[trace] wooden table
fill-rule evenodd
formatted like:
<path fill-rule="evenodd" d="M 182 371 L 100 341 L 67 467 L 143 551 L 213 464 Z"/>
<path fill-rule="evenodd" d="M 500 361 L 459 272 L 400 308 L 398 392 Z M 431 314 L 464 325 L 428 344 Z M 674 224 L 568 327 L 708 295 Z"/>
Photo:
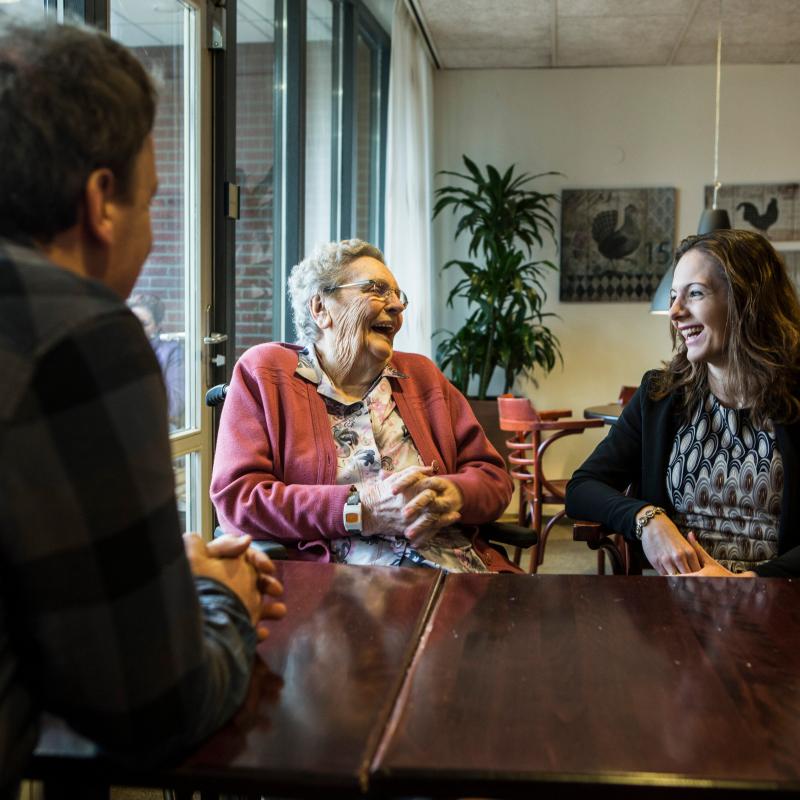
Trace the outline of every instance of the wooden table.
<path fill-rule="evenodd" d="M 259 646 L 257 669 L 245 705 L 232 721 L 178 768 L 134 774 L 95 756 L 82 739 L 53 725 L 46 731 L 29 775 L 45 779 L 79 778 L 82 782 L 260 793 L 310 795 L 317 791 L 357 794 L 366 786 L 367 769 L 411 660 L 442 574 L 434 570 L 371 568 L 286 561 L 277 563 L 289 611 L 285 620 L 271 624 L 269 638 Z"/>
<path fill-rule="evenodd" d="M 31 774 L 64 780 L 77 774 L 120 783 L 274 795 L 467 796 L 552 796 L 555 791 L 609 797 L 697 795 L 747 797 L 800 788 L 800 582 L 783 580 L 689 579 L 648 577 L 465 575 L 442 578 L 430 571 L 375 569 L 286 562 L 283 567 L 290 613 L 260 648 L 262 666 L 245 707 L 228 726 L 179 767 L 142 776 L 127 774 L 60 740 L 35 758 Z"/>
<path fill-rule="evenodd" d="M 624 407 L 624 406 L 616 402 L 587 407 L 584 411 L 584 419 L 601 419 L 608 424 L 614 424 L 618 419 Z"/>
<path fill-rule="evenodd" d="M 432 618 L 424 648 L 420 649 L 372 768 L 375 791 L 431 796 L 531 796 L 550 797 L 555 789 L 595 796 L 676 796 L 716 786 L 714 797 L 741 790 L 800 790 L 800 584 L 791 581 L 571 576 L 461 576 L 447 579 Z"/>

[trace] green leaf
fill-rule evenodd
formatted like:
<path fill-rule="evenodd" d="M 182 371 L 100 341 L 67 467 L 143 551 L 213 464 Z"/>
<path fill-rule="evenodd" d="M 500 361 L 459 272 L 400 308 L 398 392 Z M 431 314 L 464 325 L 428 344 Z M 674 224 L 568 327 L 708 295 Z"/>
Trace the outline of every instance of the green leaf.
<path fill-rule="evenodd" d="M 457 184 L 444 186 L 435 190 L 434 218 L 448 208 L 457 216 L 455 238 L 468 237 L 469 260 L 451 259 L 442 266 L 443 271 L 456 266 L 462 276 L 448 294 L 447 305 L 453 307 L 457 299 L 466 302 L 467 317 L 461 328 L 455 332 L 438 331 L 437 359 L 441 367 L 448 370 L 455 385 L 465 392 L 471 380 L 478 380 L 478 396 L 484 396 L 495 367 L 502 372 L 505 389 L 509 391 L 518 376 L 525 373 L 535 382 L 534 370 L 550 371 L 561 358 L 559 342 L 546 325 L 544 320 L 555 315 L 542 311 L 547 298 L 542 276 L 558 267 L 549 260 L 534 257 L 535 250 L 544 247 L 545 237 L 556 247 L 556 216 L 552 207 L 560 201 L 555 193 L 538 191 L 531 186 L 536 180 L 561 175 L 557 172 L 516 173 L 513 163 L 502 174 L 494 165 L 487 165 L 484 174 L 474 161 L 462 155 L 467 173 L 444 171 L 438 173 L 457 179 Z"/>

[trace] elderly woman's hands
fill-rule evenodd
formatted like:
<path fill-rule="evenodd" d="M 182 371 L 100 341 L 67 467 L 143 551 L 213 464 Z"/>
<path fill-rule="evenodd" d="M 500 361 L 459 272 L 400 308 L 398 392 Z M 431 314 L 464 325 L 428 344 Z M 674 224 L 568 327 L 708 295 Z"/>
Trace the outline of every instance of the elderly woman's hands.
<path fill-rule="evenodd" d="M 431 477 L 416 482 L 419 492 L 406 506 L 403 512 L 405 519 L 412 523 L 405 529 L 405 535 L 413 545 L 419 546 L 431 539 L 439 530 L 455 523 L 460 519 L 460 510 L 463 505 L 463 497 L 457 485 L 447 478 L 439 477 Z"/>
<path fill-rule="evenodd" d="M 377 534 L 403 536 L 418 546 L 434 536 L 439 530 L 458 521 L 463 500 L 459 489 L 451 480 L 433 476 L 433 467 L 413 466 L 397 472 L 378 482 L 359 486 L 363 512 L 363 535 L 368 536 Z"/>
<path fill-rule="evenodd" d="M 368 536 L 377 534 L 403 536 L 408 523 L 402 512 L 407 504 L 414 499 L 420 490 L 416 485 L 422 480 L 432 475 L 432 467 L 412 466 L 392 474 L 380 481 L 358 485 L 362 506 L 363 522 L 363 535 Z"/>

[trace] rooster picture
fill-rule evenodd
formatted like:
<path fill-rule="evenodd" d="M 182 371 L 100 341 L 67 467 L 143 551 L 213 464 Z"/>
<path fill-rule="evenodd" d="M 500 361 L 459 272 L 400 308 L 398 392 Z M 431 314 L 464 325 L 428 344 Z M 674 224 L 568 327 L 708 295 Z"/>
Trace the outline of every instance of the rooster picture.
<path fill-rule="evenodd" d="M 736 207 L 737 211 L 743 209 L 743 218 L 747 222 L 754 228 L 765 234 L 769 228 L 777 221 L 779 214 L 777 199 L 776 197 L 772 197 L 768 204 L 766 209 L 762 215 L 756 205 L 747 201 L 739 203 Z"/>
<path fill-rule="evenodd" d="M 638 212 L 637 207 L 631 203 L 625 207 L 622 224 L 618 226 L 618 211 L 614 209 L 602 211 L 593 218 L 592 225 L 592 236 L 601 254 L 611 262 L 624 259 L 630 261 L 628 257 L 636 251 L 641 242 L 641 231 L 637 220 Z"/>

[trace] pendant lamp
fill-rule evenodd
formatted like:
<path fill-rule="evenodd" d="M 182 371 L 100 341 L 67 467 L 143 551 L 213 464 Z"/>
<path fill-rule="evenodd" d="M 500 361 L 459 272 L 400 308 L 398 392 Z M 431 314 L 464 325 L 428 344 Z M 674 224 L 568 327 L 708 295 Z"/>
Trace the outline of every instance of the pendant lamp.
<path fill-rule="evenodd" d="M 714 176 L 712 206 L 703 210 L 698 227 L 698 235 L 706 234 L 716 230 L 731 228 L 730 220 L 727 210 L 717 208 L 718 191 L 721 185 L 719 178 L 719 130 L 720 108 L 721 66 L 722 38 L 722 14 L 720 1 L 718 20 L 718 28 L 716 58 L 715 124 L 714 139 Z M 654 314 L 667 314 L 670 306 L 670 297 L 673 275 L 673 268 L 669 267 L 662 278 L 652 299 L 650 312 Z"/>

